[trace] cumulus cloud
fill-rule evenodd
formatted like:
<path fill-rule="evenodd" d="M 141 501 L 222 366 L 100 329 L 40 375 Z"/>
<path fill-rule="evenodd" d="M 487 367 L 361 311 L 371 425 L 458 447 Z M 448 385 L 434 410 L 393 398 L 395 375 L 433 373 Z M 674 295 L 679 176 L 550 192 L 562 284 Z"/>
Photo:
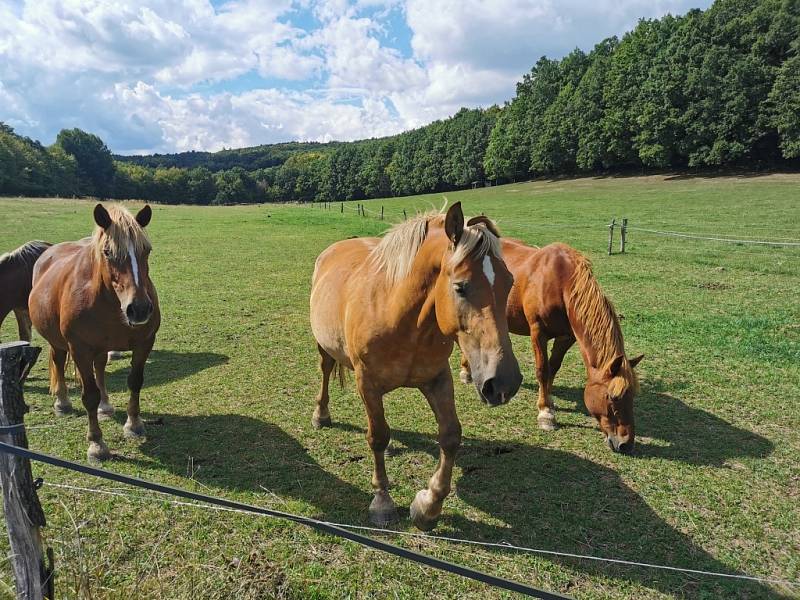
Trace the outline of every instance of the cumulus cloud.
<path fill-rule="evenodd" d="M 79 127 L 98 133 L 114 151 L 137 152 L 215 149 L 290 140 L 346 140 L 390 134 L 454 114 L 461 106 L 485 106 L 511 98 L 516 82 L 543 53 L 558 58 L 576 46 L 587 49 L 604 37 L 626 31 L 640 18 L 708 6 L 711 0 L 496 0 L 489 2 L 470 0 L 234 0 L 216 6 L 205 0 L 166 2 L 155 0 L 0 0 L 0 117 L 23 133 L 50 144 L 61 127 Z"/>

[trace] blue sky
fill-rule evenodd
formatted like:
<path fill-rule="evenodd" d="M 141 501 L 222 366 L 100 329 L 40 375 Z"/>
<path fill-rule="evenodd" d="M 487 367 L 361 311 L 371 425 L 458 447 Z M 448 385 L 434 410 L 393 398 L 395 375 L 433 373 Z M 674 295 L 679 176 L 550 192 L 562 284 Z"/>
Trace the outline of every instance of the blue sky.
<path fill-rule="evenodd" d="M 462 106 L 488 106 L 512 98 L 516 82 L 540 56 L 560 57 L 577 46 L 587 50 L 606 36 L 623 34 L 641 18 L 683 13 L 692 8 L 707 8 L 711 0 L 271 0 L 267 1 L 149 0 L 0 0 L 0 118 L 21 133 L 50 144 L 61 127 L 80 127 L 100 135 L 114 152 L 125 153 L 212 150 L 291 140 L 348 140 L 392 134 L 453 114 Z"/>

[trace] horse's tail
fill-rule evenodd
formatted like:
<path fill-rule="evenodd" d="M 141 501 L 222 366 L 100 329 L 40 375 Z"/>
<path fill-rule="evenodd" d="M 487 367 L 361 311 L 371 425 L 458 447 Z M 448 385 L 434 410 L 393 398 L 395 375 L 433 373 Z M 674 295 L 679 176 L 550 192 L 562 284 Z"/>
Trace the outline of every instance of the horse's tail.
<path fill-rule="evenodd" d="M 51 351 L 49 362 L 49 393 L 54 396 L 57 392 L 58 386 L 58 372 L 53 358 L 53 354 Z M 79 373 L 72 362 L 71 357 L 69 352 L 67 352 L 64 366 L 65 380 L 66 384 L 66 374 L 69 367 L 72 366 L 73 370 L 73 379 L 76 384 L 80 386 L 82 384 Z"/>
<path fill-rule="evenodd" d="M 335 368 L 337 372 L 337 376 L 340 386 L 343 390 L 346 388 L 348 376 L 347 376 L 348 368 L 341 363 L 337 361 Z"/>

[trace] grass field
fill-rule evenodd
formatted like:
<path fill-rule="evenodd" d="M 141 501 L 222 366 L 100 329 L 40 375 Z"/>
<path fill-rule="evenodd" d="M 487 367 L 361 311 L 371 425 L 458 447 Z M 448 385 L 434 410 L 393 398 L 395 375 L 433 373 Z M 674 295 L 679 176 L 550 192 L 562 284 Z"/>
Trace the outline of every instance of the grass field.
<path fill-rule="evenodd" d="M 800 247 L 772 247 L 664 237 L 631 230 L 627 255 L 605 256 L 609 218 L 629 217 L 631 227 L 800 242 L 800 176 L 694 178 L 649 177 L 536 182 L 447 194 L 449 201 L 462 200 L 467 215 L 484 212 L 497 220 L 503 232 L 538 245 L 561 239 L 592 256 L 597 276 L 621 313 L 628 354 L 647 354 L 639 369 L 643 389 L 636 402 L 637 452 L 631 457 L 611 454 L 582 405 L 583 368 L 576 350 L 569 353 L 554 390 L 561 429 L 547 434 L 536 429 L 536 385 L 528 339 L 513 339 L 526 381 L 516 399 L 492 411 L 477 401 L 473 390 L 457 384 L 457 403 L 465 440 L 437 534 L 699 569 L 800 581 Z M 330 242 L 350 236 L 379 234 L 388 223 L 357 216 L 351 203 L 348 210 L 269 205 L 220 208 L 156 206 L 150 230 L 152 241 L 151 273 L 159 292 L 164 322 L 145 374 L 142 415 L 150 423 L 146 442 L 123 439 L 126 360 L 110 364 L 109 389 L 118 414 L 101 425 L 115 457 L 106 468 L 156 481 L 339 522 L 368 525 L 371 459 L 364 437 L 366 417 L 354 390 L 332 387 L 333 428 L 315 432 L 309 423 L 318 386 L 317 355 L 308 324 L 308 296 L 314 259 Z M 493 589 L 402 561 L 286 523 L 242 515 L 172 506 L 162 501 L 93 494 L 46 485 L 40 491 L 49 523 L 44 534 L 56 553 L 58 597 L 101 598 L 396 598 L 507 597 Z M 577 598 L 791 598 L 800 588 L 752 583 L 388 535 L 398 544 Z M 385 399 L 394 441 L 387 465 L 395 500 L 404 510 L 399 531 L 412 531 L 406 508 L 433 471 L 437 457 L 434 419 L 420 393 L 406 389 Z M 0 199 L 0 249 L 8 250 L 32 238 L 63 242 L 90 233 L 92 203 L 62 200 Z M 56 419 L 47 390 L 47 361 L 44 353 L 27 383 L 28 425 L 53 426 L 29 430 L 30 446 L 69 459 L 85 461 L 85 413 Z M 441 195 L 366 202 L 367 208 L 397 221 L 403 212 L 442 206 Z M 35 464 L 33 473 L 51 484 L 120 490 L 108 483 Z M 11 595 L 8 562 L 3 565 L 0 595 Z M 2 326 L 2 340 L 17 336 L 13 317 Z"/>

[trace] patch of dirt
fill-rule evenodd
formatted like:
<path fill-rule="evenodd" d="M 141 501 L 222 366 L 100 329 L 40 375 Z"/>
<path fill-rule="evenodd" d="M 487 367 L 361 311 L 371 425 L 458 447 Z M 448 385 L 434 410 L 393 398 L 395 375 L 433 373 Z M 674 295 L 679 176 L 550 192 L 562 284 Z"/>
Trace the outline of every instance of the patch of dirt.
<path fill-rule="evenodd" d="M 697 284 L 696 288 L 697 287 L 701 289 L 716 291 L 719 291 L 732 289 L 732 285 L 720 282 L 705 282 L 703 283 Z"/>

